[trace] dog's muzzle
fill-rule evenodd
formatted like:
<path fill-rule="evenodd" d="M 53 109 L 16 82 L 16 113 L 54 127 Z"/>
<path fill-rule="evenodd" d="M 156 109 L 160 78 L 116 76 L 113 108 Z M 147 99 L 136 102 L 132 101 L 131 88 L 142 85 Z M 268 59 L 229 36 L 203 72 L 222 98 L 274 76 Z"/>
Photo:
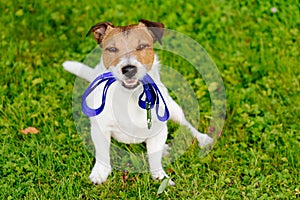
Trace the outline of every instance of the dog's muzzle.
<path fill-rule="evenodd" d="M 135 77 L 136 73 L 137 75 L 137 67 L 133 65 L 127 65 L 123 67 L 122 67 L 121 71 L 122 73 L 125 77 L 125 78 L 122 83 L 125 88 L 132 89 L 136 88 L 139 84 L 139 80 L 136 78 Z"/>

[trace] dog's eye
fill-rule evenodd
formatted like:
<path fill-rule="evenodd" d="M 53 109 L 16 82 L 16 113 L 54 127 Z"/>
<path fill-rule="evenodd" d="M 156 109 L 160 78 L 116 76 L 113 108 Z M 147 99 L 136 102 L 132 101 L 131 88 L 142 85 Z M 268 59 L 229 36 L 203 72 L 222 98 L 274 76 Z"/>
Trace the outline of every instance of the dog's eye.
<path fill-rule="evenodd" d="M 139 51 L 144 49 L 150 46 L 147 44 L 139 44 L 136 49 L 137 50 Z"/>
<path fill-rule="evenodd" d="M 118 49 L 114 47 L 109 47 L 104 50 L 114 53 L 118 51 Z"/>

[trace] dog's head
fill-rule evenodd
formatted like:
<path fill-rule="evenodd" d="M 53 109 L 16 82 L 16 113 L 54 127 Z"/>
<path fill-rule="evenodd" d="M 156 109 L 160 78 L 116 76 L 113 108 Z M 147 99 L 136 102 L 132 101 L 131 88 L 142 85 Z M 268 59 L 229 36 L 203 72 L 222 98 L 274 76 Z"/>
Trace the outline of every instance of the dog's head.
<path fill-rule="evenodd" d="M 122 82 L 123 86 L 129 89 L 132 89 L 138 86 L 140 81 L 151 68 L 154 61 L 154 54 L 153 45 L 156 40 L 161 44 L 161 39 L 163 35 L 164 27 L 162 23 L 145 20 L 140 20 L 138 24 L 136 24 L 125 26 L 115 26 L 109 22 L 102 22 L 95 25 L 90 29 L 87 35 L 93 32 L 95 39 L 103 50 L 103 61 L 105 68 L 110 69 L 117 79 Z"/>

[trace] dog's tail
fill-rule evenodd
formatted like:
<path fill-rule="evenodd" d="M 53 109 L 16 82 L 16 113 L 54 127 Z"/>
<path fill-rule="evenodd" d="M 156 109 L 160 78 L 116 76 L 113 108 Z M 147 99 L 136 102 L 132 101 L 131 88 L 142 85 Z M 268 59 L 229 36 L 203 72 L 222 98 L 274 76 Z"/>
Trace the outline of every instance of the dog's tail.
<path fill-rule="evenodd" d="M 90 82 L 92 82 L 97 75 L 98 73 L 96 71 L 97 66 L 95 69 L 88 66 L 82 63 L 75 61 L 66 61 L 62 64 L 65 70 L 73 74 Z"/>

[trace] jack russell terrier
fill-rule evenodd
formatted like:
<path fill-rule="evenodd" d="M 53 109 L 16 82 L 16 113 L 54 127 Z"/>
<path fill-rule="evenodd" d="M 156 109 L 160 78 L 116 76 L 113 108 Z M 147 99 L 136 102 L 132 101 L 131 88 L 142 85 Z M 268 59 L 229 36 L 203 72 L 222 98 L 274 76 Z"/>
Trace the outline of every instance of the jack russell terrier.
<path fill-rule="evenodd" d="M 164 28 L 164 24 L 157 22 L 153 22 L 146 20 L 139 20 L 140 23 L 126 26 L 115 26 L 109 22 L 104 22 L 94 25 L 89 31 L 87 35 L 93 33 L 95 39 L 103 50 L 100 62 L 95 68 L 91 68 L 82 63 L 74 61 L 67 61 L 63 63 L 64 69 L 90 82 L 102 74 L 108 74 L 107 83 L 104 87 L 99 84 L 98 87 L 90 85 L 92 89 L 86 94 L 86 101 L 85 105 L 88 109 L 99 107 L 100 103 L 102 108 L 100 112 L 90 114 L 91 130 L 91 135 L 95 148 L 95 157 L 96 161 L 89 178 L 95 184 L 100 184 L 106 181 L 112 170 L 110 162 L 110 150 L 111 136 L 121 143 L 146 143 L 148 160 L 151 174 L 154 179 L 158 179 L 169 178 L 164 170 L 161 161 L 168 133 L 166 120 L 169 119 L 187 127 L 198 141 L 200 146 L 204 146 L 213 142 L 213 139 L 207 135 L 199 132 L 186 120 L 182 110 L 179 106 L 169 95 L 167 89 L 160 80 L 159 69 L 159 61 L 157 56 L 154 52 L 153 45 L 157 40 L 161 45 Z M 139 106 L 139 102 L 145 102 L 141 98 L 141 94 L 145 95 L 149 89 L 154 95 L 153 100 L 156 105 L 156 109 L 148 105 L 146 109 Z M 169 185 L 175 184 L 170 178 Z M 165 118 L 161 117 L 161 112 L 165 113 Z M 148 83 L 149 88 L 145 88 Z M 105 77 L 102 76 L 103 82 Z M 149 78 L 145 81 L 146 76 Z"/>

